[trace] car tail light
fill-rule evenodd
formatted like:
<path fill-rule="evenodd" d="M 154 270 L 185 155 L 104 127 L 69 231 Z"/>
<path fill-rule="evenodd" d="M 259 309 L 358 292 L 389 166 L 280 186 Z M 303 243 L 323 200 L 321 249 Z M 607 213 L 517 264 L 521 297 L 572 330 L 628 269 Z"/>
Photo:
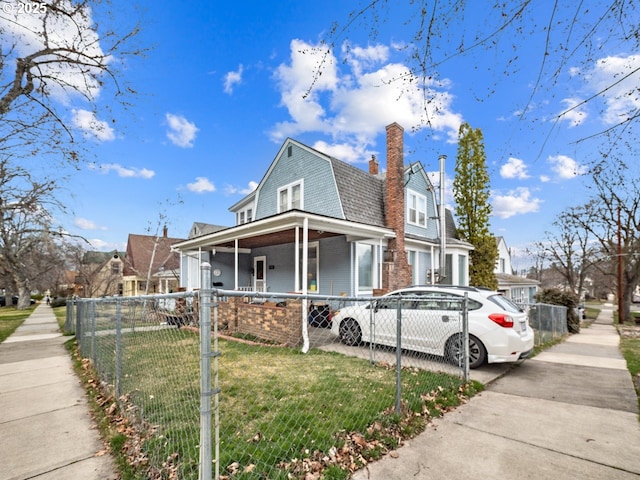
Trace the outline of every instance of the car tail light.
<path fill-rule="evenodd" d="M 500 313 L 489 314 L 489 317 L 492 321 L 505 328 L 512 328 L 514 324 L 513 318 L 509 315 Z"/>

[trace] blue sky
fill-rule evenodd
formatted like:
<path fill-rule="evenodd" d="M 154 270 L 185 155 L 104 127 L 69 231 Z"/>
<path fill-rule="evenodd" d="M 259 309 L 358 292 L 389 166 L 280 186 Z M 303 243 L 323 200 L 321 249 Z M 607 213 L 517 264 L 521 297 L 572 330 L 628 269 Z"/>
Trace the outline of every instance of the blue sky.
<path fill-rule="evenodd" d="M 87 137 L 93 156 L 88 164 L 71 173 L 65 189 L 69 214 L 58 218 L 68 232 L 88 238 L 94 250 L 125 249 L 128 233 L 153 234 L 166 219 L 170 236 L 186 238 L 193 221 L 232 226 L 234 220 L 227 208 L 256 187 L 286 137 L 291 137 L 365 169 L 370 156 L 375 153 L 384 169 L 385 125 L 395 121 L 405 127 L 405 162 L 421 161 L 428 171 L 437 171 L 439 154 L 447 154 L 446 175 L 450 184 L 454 172 L 457 130 L 462 121 L 483 131 L 491 183 L 493 212 L 490 229 L 518 253 L 533 241 L 541 240 L 559 211 L 587 199 L 588 164 L 597 159 L 598 141 L 575 142 L 610 126 L 617 114 L 638 102 L 609 96 L 597 104 L 582 105 L 558 119 L 558 114 L 592 95 L 602 85 L 640 63 L 637 52 L 625 50 L 625 45 L 604 43 L 590 62 L 566 61 L 554 82 L 546 74 L 538 79 L 546 34 L 542 27 L 548 22 L 550 6 L 536 4 L 519 40 L 509 33 L 496 38 L 496 48 L 480 49 L 444 60 L 461 41 L 470 46 L 475 36 L 488 31 L 490 23 L 501 17 L 480 2 L 470 2 L 465 17 L 439 28 L 433 42 L 434 78 L 423 82 L 431 93 L 430 126 L 426 126 L 417 79 L 411 84 L 387 81 L 407 71 L 407 53 L 417 21 L 406 2 L 390 2 L 374 39 L 368 36 L 372 23 L 354 23 L 348 33 L 338 38 L 309 97 L 302 96 L 312 84 L 314 68 L 320 58 L 316 50 L 335 22 L 346 23 L 350 11 L 363 3 L 328 0 L 324 2 L 173 2 L 144 0 L 112 13 L 116 22 L 126 26 L 139 22 L 142 30 L 135 44 L 151 48 L 145 56 L 123 60 L 124 80 L 138 92 L 127 112 L 115 108 L 113 120 L 92 117 L 82 105 L 69 105 L 69 121 Z M 516 254 L 514 267 L 525 266 Z"/>

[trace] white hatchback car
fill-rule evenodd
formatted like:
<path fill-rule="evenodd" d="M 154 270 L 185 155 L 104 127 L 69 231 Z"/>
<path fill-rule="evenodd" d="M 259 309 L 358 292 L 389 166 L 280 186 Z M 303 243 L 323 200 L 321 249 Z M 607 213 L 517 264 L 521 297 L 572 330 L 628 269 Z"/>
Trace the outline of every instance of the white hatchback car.
<path fill-rule="evenodd" d="M 332 314 L 332 331 L 346 345 L 356 345 L 366 342 L 395 347 L 397 335 L 397 304 L 401 304 L 401 348 L 441 356 L 458 365 L 462 352 L 461 346 L 462 316 L 460 307 L 464 294 L 468 294 L 469 340 L 469 368 L 476 368 L 485 363 L 513 362 L 528 357 L 534 348 L 534 333 L 530 326 L 526 312 L 498 292 L 470 287 L 442 286 L 434 285 L 409 287 L 391 292 L 370 302 L 344 307 Z"/>

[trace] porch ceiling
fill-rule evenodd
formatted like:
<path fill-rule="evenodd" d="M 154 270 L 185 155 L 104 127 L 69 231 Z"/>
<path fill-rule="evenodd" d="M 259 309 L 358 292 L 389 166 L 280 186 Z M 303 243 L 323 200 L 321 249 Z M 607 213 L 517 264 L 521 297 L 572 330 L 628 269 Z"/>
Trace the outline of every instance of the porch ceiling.
<path fill-rule="evenodd" d="M 292 210 L 278 215 L 212 233 L 174 244 L 171 248 L 178 251 L 191 251 L 202 248 L 212 248 L 219 247 L 234 248 L 237 239 L 239 248 L 247 249 L 295 242 L 295 236 L 296 228 L 300 230 L 300 242 L 302 238 L 302 229 L 306 222 L 309 241 L 315 241 L 322 238 L 344 235 L 354 238 L 373 239 L 383 239 L 395 236 L 393 230 L 383 227 L 362 224 L 296 210 Z"/>

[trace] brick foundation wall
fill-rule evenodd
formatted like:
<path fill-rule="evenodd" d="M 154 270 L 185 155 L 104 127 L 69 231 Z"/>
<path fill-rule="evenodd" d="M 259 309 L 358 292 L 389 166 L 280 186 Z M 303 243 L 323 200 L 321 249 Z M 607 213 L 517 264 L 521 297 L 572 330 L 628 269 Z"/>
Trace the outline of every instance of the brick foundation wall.
<path fill-rule="evenodd" d="M 292 347 L 302 345 L 302 301 L 295 299 L 288 299 L 285 307 L 278 307 L 268 302 L 264 304 L 257 304 L 245 303 L 242 298 L 230 297 L 226 302 L 219 302 L 218 311 L 218 319 L 219 329 L 226 334 L 232 334 L 236 333 L 250 335 L 263 340 Z"/>

